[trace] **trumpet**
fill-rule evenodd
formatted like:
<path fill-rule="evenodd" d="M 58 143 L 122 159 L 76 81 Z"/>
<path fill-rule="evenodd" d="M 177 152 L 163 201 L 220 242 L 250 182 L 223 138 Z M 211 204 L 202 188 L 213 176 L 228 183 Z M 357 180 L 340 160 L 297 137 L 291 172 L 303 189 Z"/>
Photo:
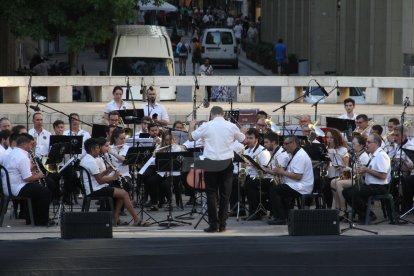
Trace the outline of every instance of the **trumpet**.
<path fill-rule="evenodd" d="M 373 127 L 371 126 L 373 126 L 377 123 L 373 120 L 371 120 L 370 122 L 369 120 L 368 126 L 362 130 L 360 130 L 354 131 L 354 136 L 355 134 L 360 135 L 364 135 L 364 131 L 365 132 L 369 129 Z"/>

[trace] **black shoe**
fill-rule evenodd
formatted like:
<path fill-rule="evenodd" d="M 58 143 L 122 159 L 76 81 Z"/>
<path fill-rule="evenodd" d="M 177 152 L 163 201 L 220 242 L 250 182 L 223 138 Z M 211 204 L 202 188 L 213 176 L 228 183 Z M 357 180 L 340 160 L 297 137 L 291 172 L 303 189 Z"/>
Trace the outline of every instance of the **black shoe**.
<path fill-rule="evenodd" d="M 272 219 L 274 220 L 269 220 L 267 223 L 270 225 L 286 225 L 287 223 L 288 222 L 284 219 Z"/>
<path fill-rule="evenodd" d="M 225 232 L 226 231 L 226 227 L 225 226 L 221 226 L 221 228 L 220 226 L 218 232 Z"/>
<path fill-rule="evenodd" d="M 212 226 L 209 227 L 204 229 L 204 232 L 211 233 L 219 232 L 219 230 L 215 227 L 210 227 Z"/>
<path fill-rule="evenodd" d="M 250 215 L 247 217 L 243 218 L 243 220 L 248 221 L 254 221 L 261 220 L 262 218 L 260 214 L 253 214 L 255 215 Z"/>
<path fill-rule="evenodd" d="M 49 220 L 46 226 L 49 227 L 57 225 L 56 224 L 56 222 L 52 220 Z"/>
<path fill-rule="evenodd" d="M 147 210 L 152 211 L 159 211 L 159 208 L 155 205 L 152 206 Z"/>

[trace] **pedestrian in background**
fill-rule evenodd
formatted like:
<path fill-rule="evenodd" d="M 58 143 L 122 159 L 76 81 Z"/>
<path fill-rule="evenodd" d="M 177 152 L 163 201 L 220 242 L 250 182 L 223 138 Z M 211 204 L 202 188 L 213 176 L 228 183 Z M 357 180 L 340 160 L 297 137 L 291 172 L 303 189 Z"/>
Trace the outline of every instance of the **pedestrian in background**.
<path fill-rule="evenodd" d="M 279 38 L 278 42 L 275 45 L 273 49 L 274 53 L 275 53 L 275 57 L 277 68 L 278 75 L 282 75 L 283 70 L 286 65 L 287 61 L 287 48 L 285 44 L 283 43 L 283 39 Z"/>

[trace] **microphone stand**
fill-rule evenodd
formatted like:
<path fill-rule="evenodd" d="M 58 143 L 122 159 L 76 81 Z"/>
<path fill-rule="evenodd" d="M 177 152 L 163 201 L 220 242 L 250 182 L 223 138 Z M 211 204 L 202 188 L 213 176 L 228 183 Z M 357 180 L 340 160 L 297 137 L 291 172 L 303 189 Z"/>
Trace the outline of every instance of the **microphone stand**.
<path fill-rule="evenodd" d="M 126 92 L 127 98 L 131 97 L 131 102 L 132 104 L 134 117 L 136 117 L 135 115 L 137 114 L 136 111 L 135 101 L 131 90 L 130 87 L 129 76 L 126 76 Z M 132 184 L 131 193 L 132 201 L 134 198 L 134 192 L 135 188 L 134 184 L 136 184 L 135 174 L 136 170 L 135 170 L 138 157 L 137 157 L 132 167 L 131 184 Z M 135 146 L 136 136 L 135 138 L 136 128 L 136 123 L 137 123 L 135 118 L 133 118 L 133 135 L 132 139 L 133 139 L 132 143 L 133 147 Z M 142 87 L 142 82 L 141 85 Z"/>
<path fill-rule="evenodd" d="M 317 118 L 317 112 L 318 104 L 323 100 L 329 97 L 334 90 L 337 89 L 338 83 L 338 81 L 336 81 L 336 85 L 333 89 L 329 91 L 327 95 L 325 95 L 318 100 L 310 106 L 313 107 L 315 107 L 315 112 L 314 119 L 316 122 Z"/>
<path fill-rule="evenodd" d="M 284 104 L 278 108 L 272 111 L 275 112 L 281 109 L 282 109 L 283 126 L 282 127 L 282 134 L 285 135 L 286 129 L 286 120 L 285 122 L 286 107 L 290 104 L 295 102 L 300 99 L 303 99 L 305 96 L 305 94 L 302 95 Z"/>
<path fill-rule="evenodd" d="M 28 88 L 27 95 L 25 104 L 26 108 L 26 129 L 29 130 L 29 113 L 30 115 L 29 111 L 29 107 L 31 92 L 32 89 L 31 84 L 32 79 L 32 75 L 31 73 L 29 77 Z"/>
<path fill-rule="evenodd" d="M 379 233 L 377 232 L 366 229 L 360 228 L 355 226 L 355 224 L 353 221 L 354 207 L 353 208 L 352 206 L 352 210 L 351 214 L 351 218 L 344 218 L 346 219 L 348 223 L 348 227 L 340 230 L 341 234 L 346 232 L 347 231 L 354 229 L 358 230 L 363 231 L 377 235 Z M 350 155 L 351 179 L 351 188 L 354 188 L 354 165 L 356 162 L 358 157 L 356 155 L 355 150 L 351 147 L 350 151 Z M 352 203 L 353 207 L 354 206 L 354 194 L 353 193 L 351 199 Z"/>

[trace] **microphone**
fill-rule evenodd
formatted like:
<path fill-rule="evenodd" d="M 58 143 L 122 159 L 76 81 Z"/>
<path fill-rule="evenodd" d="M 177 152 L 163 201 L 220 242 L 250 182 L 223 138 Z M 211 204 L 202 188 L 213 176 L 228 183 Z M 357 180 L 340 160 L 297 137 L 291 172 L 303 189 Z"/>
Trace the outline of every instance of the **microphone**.
<path fill-rule="evenodd" d="M 238 82 L 239 94 L 241 94 L 241 89 L 240 88 L 241 84 L 240 75 L 238 78 Z"/>
<path fill-rule="evenodd" d="M 409 97 L 405 97 L 405 99 L 403 103 L 404 106 L 406 107 L 410 106 L 410 101 Z"/>
<path fill-rule="evenodd" d="M 37 104 L 36 106 L 33 105 L 28 106 L 35 111 L 38 112 L 40 111 L 40 109 Z"/>
<path fill-rule="evenodd" d="M 315 82 L 321 90 L 326 97 L 330 96 L 329 95 L 327 91 L 326 91 L 324 87 L 323 87 L 318 83 L 316 79 L 314 80 Z"/>

